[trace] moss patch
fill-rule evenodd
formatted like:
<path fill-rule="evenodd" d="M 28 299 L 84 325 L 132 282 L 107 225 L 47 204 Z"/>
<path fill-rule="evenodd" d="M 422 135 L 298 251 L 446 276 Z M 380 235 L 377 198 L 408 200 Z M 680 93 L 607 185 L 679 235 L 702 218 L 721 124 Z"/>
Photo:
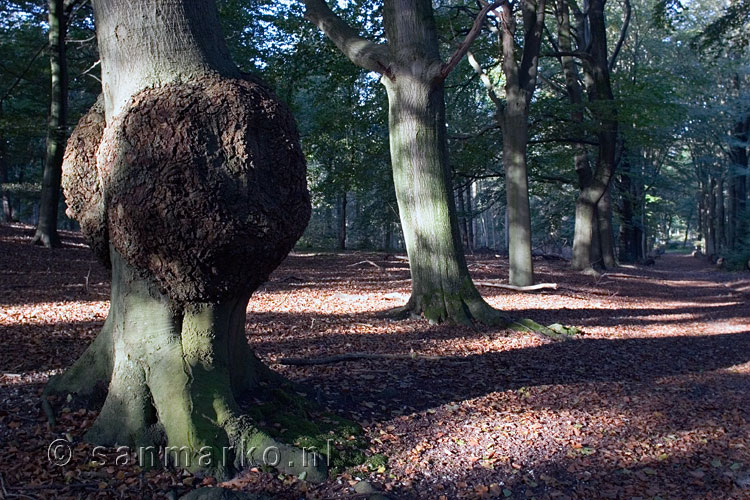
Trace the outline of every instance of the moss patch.
<path fill-rule="evenodd" d="M 325 457 L 329 466 L 329 472 L 335 475 L 347 468 L 363 464 L 366 458 L 364 450 L 368 447 L 362 428 L 357 423 L 332 414 L 306 398 L 291 387 L 270 390 L 251 401 L 242 401 L 243 409 L 259 428 L 280 441 L 308 450 L 316 451 Z"/>

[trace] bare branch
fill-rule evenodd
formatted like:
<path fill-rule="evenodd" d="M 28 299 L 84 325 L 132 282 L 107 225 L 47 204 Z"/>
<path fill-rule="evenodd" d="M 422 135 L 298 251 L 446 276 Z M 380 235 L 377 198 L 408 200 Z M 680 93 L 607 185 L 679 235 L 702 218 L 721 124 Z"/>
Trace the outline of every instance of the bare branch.
<path fill-rule="evenodd" d="M 480 33 L 486 16 L 490 11 L 496 9 L 508 0 L 501 0 L 490 3 L 482 2 L 484 5 L 476 17 L 472 26 L 469 32 L 453 54 L 442 67 L 441 72 L 441 78 L 444 79 L 453 71 L 460 61 L 467 53 L 471 45 Z"/>
<path fill-rule="evenodd" d="M 33 56 L 29 61 L 26 66 L 0 98 L 0 103 L 4 101 L 8 98 L 17 85 L 24 79 L 26 75 L 30 70 L 32 66 L 35 61 L 49 45 L 48 43 L 44 43 Z"/>
<path fill-rule="evenodd" d="M 355 64 L 365 69 L 391 77 L 390 63 L 386 46 L 375 43 L 360 36 L 354 29 L 335 14 L 328 6 L 324 0 L 303 0 L 306 7 L 305 17 L 314 24 Z"/>
<path fill-rule="evenodd" d="M 553 57 L 558 58 L 567 56 L 589 61 L 592 60 L 592 56 L 586 52 L 578 51 L 558 51 L 560 52 L 555 52 L 543 54 L 542 57 Z"/>
<path fill-rule="evenodd" d="M 608 66 L 609 72 L 611 73 L 616 63 L 617 58 L 625 40 L 631 17 L 632 11 L 630 0 L 624 0 L 625 16 L 622 28 L 620 32 L 619 38 L 616 45 L 614 50 L 610 58 Z"/>
<path fill-rule="evenodd" d="M 496 89 L 492 82 L 479 63 L 470 51 L 467 51 L 467 57 L 470 64 L 486 89 L 491 100 L 498 108 L 502 108 L 502 103 L 497 95 Z"/>

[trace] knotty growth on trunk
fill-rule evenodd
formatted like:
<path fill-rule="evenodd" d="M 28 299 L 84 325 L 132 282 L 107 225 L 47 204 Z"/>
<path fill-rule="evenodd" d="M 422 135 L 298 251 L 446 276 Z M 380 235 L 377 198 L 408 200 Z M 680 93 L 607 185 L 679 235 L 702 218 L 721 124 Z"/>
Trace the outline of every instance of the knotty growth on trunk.
<path fill-rule="evenodd" d="M 311 211 L 304 162 L 293 117 L 263 82 L 238 72 L 227 55 L 215 8 L 212 1 L 164 0 L 94 0 L 94 7 L 102 64 L 103 96 L 79 123 L 65 152 L 64 185 L 69 215 L 77 219 L 98 258 L 112 269 L 111 306 L 103 330 L 82 356 L 65 374 L 49 381 L 46 395 L 73 395 L 84 400 L 98 392 L 107 394 L 100 414 L 86 438 L 97 444 L 141 447 L 172 446 L 171 462 L 179 466 L 224 476 L 245 465 L 275 465 L 280 470 L 318 480 L 326 478 L 326 463 L 312 453 L 275 441 L 239 408 L 241 397 L 281 389 L 285 382 L 259 361 L 245 341 L 245 315 L 250 295 L 286 256 L 306 226 Z M 263 452 L 273 448 L 273 458 Z"/>

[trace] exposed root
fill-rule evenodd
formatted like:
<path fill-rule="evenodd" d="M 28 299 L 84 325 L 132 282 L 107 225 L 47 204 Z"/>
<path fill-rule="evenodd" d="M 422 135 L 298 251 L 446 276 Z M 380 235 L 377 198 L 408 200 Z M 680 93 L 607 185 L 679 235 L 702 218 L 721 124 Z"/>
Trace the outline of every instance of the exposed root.
<path fill-rule="evenodd" d="M 115 312 L 111 310 L 100 333 L 75 363 L 62 374 L 51 377 L 44 389 L 44 402 L 48 396 L 61 396 L 65 398 L 69 396 L 80 401 L 87 406 L 97 406 L 103 402 L 112 373 L 112 325 Z"/>
<path fill-rule="evenodd" d="M 513 322 L 508 328 L 515 331 L 532 333 L 547 341 L 551 340 L 558 341 L 570 340 L 580 333 L 579 329 L 575 327 L 566 327 L 556 323 L 546 327 L 530 319 L 521 319 Z"/>
<path fill-rule="evenodd" d="M 383 316 L 393 319 L 423 318 L 434 324 L 446 322 L 468 326 L 473 326 L 477 323 L 489 326 L 504 326 L 509 324 L 513 321 L 501 311 L 493 308 L 483 300 L 476 291 L 465 297 L 460 295 L 449 297 L 442 294 L 429 296 L 425 295 L 415 296 L 413 293 L 406 305 L 386 311 Z"/>

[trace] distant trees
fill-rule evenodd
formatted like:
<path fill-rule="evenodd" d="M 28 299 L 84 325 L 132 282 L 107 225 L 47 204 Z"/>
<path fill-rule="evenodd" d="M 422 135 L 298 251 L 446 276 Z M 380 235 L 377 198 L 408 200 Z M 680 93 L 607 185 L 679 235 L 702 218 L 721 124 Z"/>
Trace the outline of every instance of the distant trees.
<path fill-rule="evenodd" d="M 746 63 L 747 1 L 733 1 L 726 7 L 700 3 L 701 16 L 661 0 L 571 3 L 547 0 L 545 23 L 530 14 L 538 7 L 534 1 L 496 7 L 479 26 L 468 63 L 439 59 L 439 53 L 453 54 L 470 33 L 482 5 L 463 1 L 437 2 L 430 6 L 363 0 L 329 5 L 350 29 L 344 37 L 357 66 L 347 62 L 320 31 L 304 20 L 304 3 L 220 1 L 219 8 L 232 53 L 242 69 L 262 73 L 296 113 L 309 168 L 308 179 L 313 198 L 313 218 L 300 244 L 306 247 L 361 249 L 392 248 L 410 251 L 417 289 L 439 290 L 431 300 L 420 290 L 413 301 L 431 304 L 468 277 L 458 253 L 477 250 L 510 255 L 509 281 L 532 276 L 534 253 L 557 253 L 571 258 L 574 267 L 586 270 L 645 260 L 655 246 L 678 240 L 686 246 L 700 245 L 703 251 L 740 261 L 747 224 L 747 67 Z M 51 78 L 44 56 L 49 37 L 47 0 L 3 1 L 0 39 L 0 179 L 4 220 L 43 221 L 40 199 L 46 142 L 41 124 L 50 114 L 47 96 Z M 69 25 L 70 103 L 67 129 L 96 98 L 97 60 L 89 7 L 84 3 L 72 13 Z M 431 13 L 427 39 L 419 29 L 398 33 L 408 16 L 392 21 L 392 9 Z M 420 98 L 432 111 L 413 127 L 402 110 L 406 101 L 418 99 L 406 79 L 427 89 Z M 430 132 L 432 144 L 444 143 L 441 154 L 428 156 L 406 138 L 406 129 Z M 524 108 L 506 105 L 519 95 L 528 98 L 535 91 L 525 107 L 527 126 L 502 127 L 507 112 Z M 408 168 L 415 165 L 442 165 L 442 173 L 427 180 Z M 436 311 L 435 319 L 451 317 L 448 308 L 411 304 L 402 312 Z M 440 230 L 407 217 L 422 200 L 420 220 L 442 221 Z M 524 159 L 528 187 L 519 189 L 518 164 Z M 406 49 L 422 53 L 414 64 L 403 62 Z M 528 193 L 528 217 L 517 215 L 524 211 L 523 193 Z M 433 274 L 434 262 L 450 263 Z M 412 154 L 423 159 L 416 163 L 404 160 Z M 424 87 L 434 73 L 436 85 Z M 447 76 L 435 68 L 453 68 Z M 415 251 L 417 244 L 432 251 Z M 398 70 L 405 78 L 392 80 Z"/>

